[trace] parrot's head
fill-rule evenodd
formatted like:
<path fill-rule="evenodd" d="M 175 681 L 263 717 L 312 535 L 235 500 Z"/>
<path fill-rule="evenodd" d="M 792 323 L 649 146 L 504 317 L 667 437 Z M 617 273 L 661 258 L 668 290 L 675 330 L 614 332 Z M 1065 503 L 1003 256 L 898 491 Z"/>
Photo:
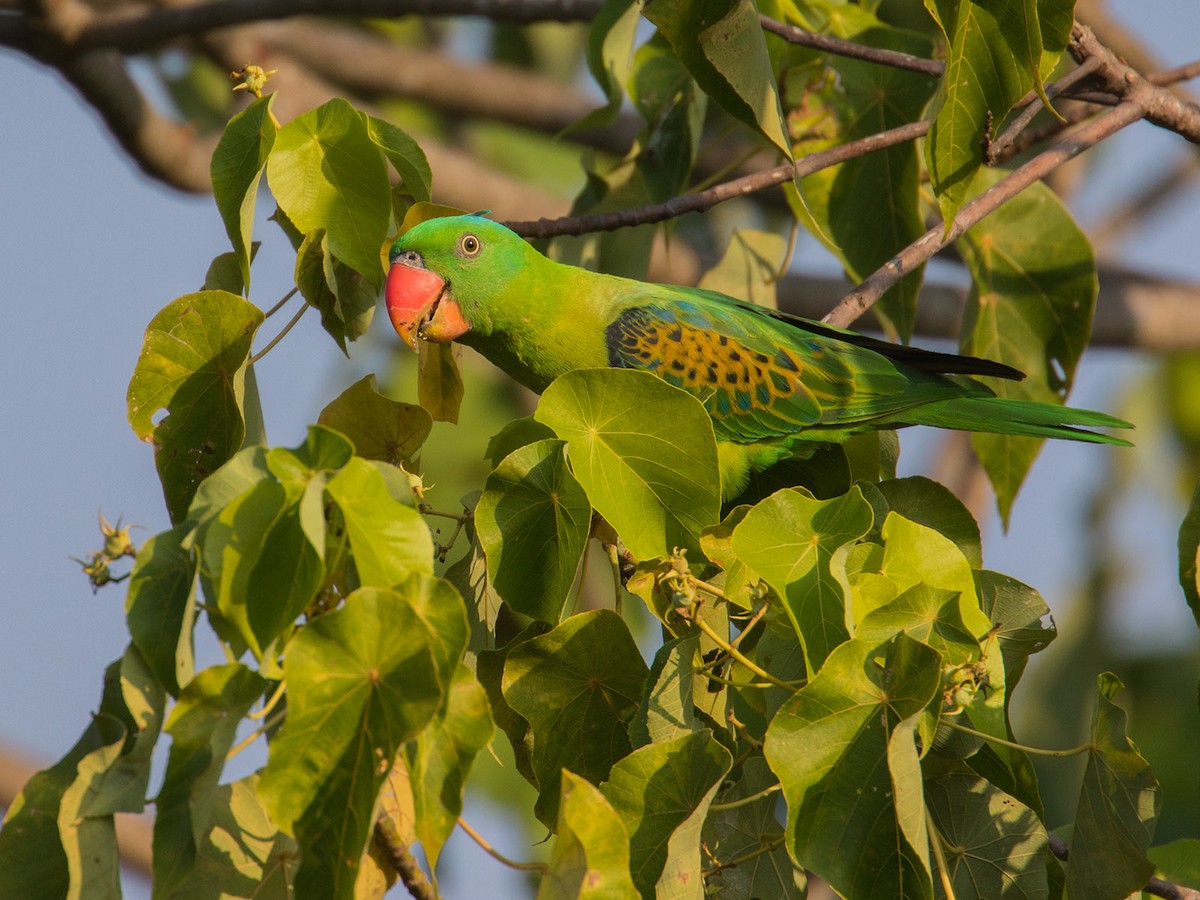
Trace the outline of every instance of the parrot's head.
<path fill-rule="evenodd" d="M 393 244 L 389 256 L 390 265 L 385 294 L 389 317 L 402 339 L 415 348 L 418 341 L 449 342 L 490 322 L 498 298 L 505 296 L 507 283 L 519 274 L 529 255 L 537 253 L 516 234 L 501 224 L 479 216 L 455 216 L 430 219 L 408 230 Z"/>

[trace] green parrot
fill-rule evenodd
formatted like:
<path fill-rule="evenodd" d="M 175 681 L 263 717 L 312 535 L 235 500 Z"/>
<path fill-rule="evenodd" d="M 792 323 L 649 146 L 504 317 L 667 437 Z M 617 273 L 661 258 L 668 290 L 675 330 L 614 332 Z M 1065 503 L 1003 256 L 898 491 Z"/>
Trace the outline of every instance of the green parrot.
<path fill-rule="evenodd" d="M 403 234 L 392 247 L 385 299 L 392 324 L 407 343 L 461 341 L 537 394 L 557 377 L 575 369 L 614 367 L 646 370 L 699 398 L 712 418 L 725 498 L 738 495 L 752 474 L 788 457 L 808 455 L 816 442 L 840 442 L 865 431 L 914 425 L 1127 445 L 1122 439 L 1085 429 L 1089 427 L 1130 428 L 1130 424 L 1103 413 L 1001 397 L 971 375 L 1018 379 L 1024 374 L 998 362 L 893 344 L 747 303 L 714 291 L 648 283 L 598 273 L 551 261 L 502 224 L 475 215 L 428 219 Z"/>

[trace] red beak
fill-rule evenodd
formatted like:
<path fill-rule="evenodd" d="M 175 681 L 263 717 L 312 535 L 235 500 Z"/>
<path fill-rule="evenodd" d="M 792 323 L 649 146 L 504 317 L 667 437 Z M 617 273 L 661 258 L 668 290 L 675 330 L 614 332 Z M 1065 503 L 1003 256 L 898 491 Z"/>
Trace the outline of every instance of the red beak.
<path fill-rule="evenodd" d="M 446 281 L 430 270 L 397 262 L 391 265 L 387 280 L 385 295 L 389 318 L 401 338 L 415 349 L 419 340 L 442 342 L 452 341 L 470 328 L 463 318 L 458 305 L 448 291 Z"/>

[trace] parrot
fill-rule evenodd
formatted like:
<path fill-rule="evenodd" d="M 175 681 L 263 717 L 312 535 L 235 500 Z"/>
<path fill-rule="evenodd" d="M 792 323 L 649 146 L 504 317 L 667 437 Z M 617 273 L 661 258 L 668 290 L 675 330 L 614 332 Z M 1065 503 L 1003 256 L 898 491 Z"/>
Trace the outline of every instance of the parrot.
<path fill-rule="evenodd" d="M 1104 413 L 1000 396 L 973 375 L 1020 380 L 1022 372 L 998 362 L 896 344 L 746 302 L 708 289 L 651 283 L 599 273 L 551 260 L 504 225 L 478 214 L 432 218 L 405 231 L 391 246 L 384 299 L 391 323 L 405 343 L 457 341 L 474 349 L 507 374 L 539 395 L 559 376 L 576 369 L 615 367 L 646 371 L 698 398 L 711 418 L 717 443 L 722 495 L 735 498 L 752 475 L 788 458 L 804 458 L 819 443 L 839 443 L 865 431 L 923 425 L 974 432 L 1056 438 L 1129 446 L 1126 440 L 1090 428 L 1130 429 L 1131 424 Z"/>

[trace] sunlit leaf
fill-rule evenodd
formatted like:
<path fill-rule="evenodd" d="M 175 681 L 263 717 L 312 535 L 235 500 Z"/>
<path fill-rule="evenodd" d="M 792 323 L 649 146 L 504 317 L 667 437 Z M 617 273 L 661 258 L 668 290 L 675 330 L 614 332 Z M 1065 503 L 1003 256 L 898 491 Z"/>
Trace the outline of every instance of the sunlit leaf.
<path fill-rule="evenodd" d="M 264 319 L 261 310 L 241 298 L 221 291 L 205 291 L 181 297 L 164 307 L 150 322 L 127 394 L 129 421 L 138 437 L 152 444 L 168 510 L 174 522 L 182 519 L 200 482 L 230 458 L 240 447 L 246 432 L 242 409 L 246 366 L 254 334 Z M 166 409 L 166 417 L 156 422 L 159 411 Z"/>
<path fill-rule="evenodd" d="M 212 156 L 211 169 L 214 200 L 220 212 L 233 247 L 242 286 L 241 293 L 250 285 L 251 237 L 259 180 L 275 142 L 277 130 L 271 111 L 275 95 L 270 94 L 256 99 L 246 108 L 232 117 L 224 129 Z"/>
<path fill-rule="evenodd" d="M 705 880 L 707 891 L 718 896 L 776 898 L 780 900 L 799 900 L 805 896 L 806 882 L 804 870 L 793 863 L 783 842 L 784 831 L 775 814 L 779 793 L 768 793 L 757 800 L 727 809 L 710 810 L 703 832 L 705 842 L 717 860 L 727 862 L 752 856 L 738 865 L 721 868 Z M 763 757 L 755 755 L 743 763 L 741 776 L 734 786 L 720 792 L 717 799 L 722 806 L 747 800 L 778 783 Z M 757 852 L 770 845 L 776 845 L 767 853 Z"/>
<path fill-rule="evenodd" d="M 793 204 L 800 222 L 841 260 L 851 281 L 859 282 L 925 231 L 919 205 L 919 149 L 915 143 L 907 142 L 848 160 L 805 177 L 799 185 L 804 204 Z M 820 151 L 919 120 L 936 83 L 927 75 L 845 57 L 788 50 L 803 62 L 785 73 L 784 100 L 791 137 L 798 155 Z M 852 4 L 818 3 L 810 7 L 822 30 L 837 38 L 925 57 L 931 56 L 931 42 L 922 35 L 886 25 L 866 10 Z M 891 336 L 907 341 L 913 333 L 917 295 L 923 279 L 923 265 L 908 274 L 872 308 Z"/>
<path fill-rule="evenodd" d="M 857 486 L 841 497 L 821 502 L 795 490 L 782 490 L 751 509 L 733 532 L 733 548 L 740 558 L 764 579 L 782 600 L 805 652 L 809 673 L 816 672 L 834 647 L 849 638 L 847 623 L 847 588 L 844 570 L 845 548 L 869 532 L 874 513 Z"/>
<path fill-rule="evenodd" d="M 456 344 L 421 341 L 418 347 L 419 362 L 418 395 L 420 404 L 435 421 L 457 423 L 464 390 L 459 364 L 462 349 Z"/>
<path fill-rule="evenodd" d="M 322 410 L 317 421 L 344 434 L 353 442 L 356 454 L 365 458 L 381 460 L 390 464 L 410 466 L 412 459 L 429 435 L 432 425 L 430 415 L 421 407 L 393 400 L 378 392 L 374 374 L 369 374 L 348 388 Z"/>
<path fill-rule="evenodd" d="M 936 652 L 900 633 L 891 644 L 881 647 L 854 639 L 836 648 L 815 677 L 780 708 L 768 730 L 764 751 L 771 768 L 780 779 L 788 808 L 787 832 L 795 859 L 827 880 L 841 896 L 926 898 L 933 896 L 924 847 L 911 847 L 896 813 L 892 775 L 885 763 L 893 731 L 927 706 L 937 694 L 941 675 L 941 662 Z M 886 652 L 882 666 L 876 659 Z"/>
<path fill-rule="evenodd" d="M 487 556 L 490 579 L 502 599 L 515 611 L 556 624 L 579 569 L 591 525 L 591 508 L 584 490 L 568 469 L 562 440 L 543 440 L 518 449 L 503 460 L 487 479 L 485 490 L 475 509 L 475 527 Z"/>
<path fill-rule="evenodd" d="M 172 900 L 212 900 L 225 897 L 253 897 L 257 900 L 291 900 L 291 879 L 301 855 L 296 842 L 276 828 L 257 796 L 258 775 L 253 775 L 216 788 L 212 795 L 210 828 L 198 849 L 195 863 L 190 873 L 170 894 Z"/>
<path fill-rule="evenodd" d="M 250 707 L 263 693 L 267 683 L 261 676 L 237 662 L 201 670 L 183 689 L 167 720 L 166 729 L 173 739 L 162 786 L 157 797 L 153 840 L 154 880 L 156 891 L 166 896 L 193 871 L 202 844 L 211 824 L 217 798 L 218 782 L 239 723 Z"/>
<path fill-rule="evenodd" d="M 1161 802 L 1160 787 L 1149 765 L 1127 736 L 1126 713 L 1112 701 L 1123 685 L 1114 674 L 1104 673 L 1098 676 L 1098 694 L 1091 727 L 1091 747 L 1081 789 L 1071 843 L 1071 854 L 1066 870 L 1066 895 L 1073 897 L 1122 898 L 1141 887 L 1153 873 L 1155 867 L 1145 856 L 1152 841 Z"/>
<path fill-rule="evenodd" d="M 367 332 L 374 313 L 378 292 L 378 285 L 343 262 L 332 252 L 328 232 L 323 228 L 318 228 L 305 236 L 297 252 L 295 271 L 295 282 L 305 301 L 320 312 L 322 326 L 336 342 L 343 353 L 347 353 L 346 342 L 356 340 Z"/>
<path fill-rule="evenodd" d="M 694 710 L 695 665 L 699 642 L 699 632 L 694 632 L 664 643 L 658 650 L 646 681 L 646 692 L 629 725 L 629 738 L 635 747 L 667 741 L 701 729 Z"/>
<path fill-rule="evenodd" d="M 485 691 L 469 668 L 458 662 L 442 711 L 418 737 L 404 746 L 402 753 L 410 777 L 414 803 L 415 831 L 431 867 L 436 867 L 442 846 L 454 828 L 462 807 L 463 791 L 475 757 L 490 741 L 493 731 L 492 719 Z"/>
<path fill-rule="evenodd" d="M 1008 576 L 988 570 L 977 570 L 974 574 L 981 609 L 998 628 L 997 637 L 1003 657 L 1007 689 L 1011 693 L 1024 670 L 1028 658 L 1046 647 L 1058 634 L 1048 606 L 1036 590 Z"/>
<path fill-rule="evenodd" d="M 177 696 L 181 687 L 187 684 L 194 672 L 193 628 L 195 617 L 195 589 L 198 561 L 193 550 L 182 548 L 180 542 L 190 529 L 183 525 L 151 537 L 140 547 L 132 572 L 126 597 L 126 619 L 131 638 L 159 682 L 173 695 Z"/>
<path fill-rule="evenodd" d="M 279 131 L 266 168 L 272 193 L 291 223 L 305 235 L 324 229 L 327 235 L 330 253 L 376 285 L 383 279 L 380 249 L 388 235 L 391 216 L 388 179 L 383 155 L 372 138 L 362 115 L 344 99 L 336 98 L 288 122 Z"/>
<path fill-rule="evenodd" d="M 528 722 L 533 732 L 532 764 L 540 790 L 535 812 L 544 823 L 557 821 L 561 769 L 566 768 L 596 784 L 607 777 L 612 763 L 629 753 L 628 723 L 638 706 L 647 669 L 625 623 L 610 610 L 596 610 L 571 617 L 547 634 L 522 642 L 508 652 L 503 674 L 503 696 L 512 709 Z"/>
<path fill-rule="evenodd" d="M 702 896 L 700 833 L 710 802 L 733 762 L 729 753 L 706 729 L 668 741 L 641 747 L 616 763 L 601 790 L 620 816 L 630 834 L 630 862 L 633 878 L 643 897 L 686 898 Z"/>
<path fill-rule="evenodd" d="M 1000 396 L 1062 404 L 1071 388 L 1077 364 L 1089 340 L 1097 290 L 1094 256 L 1088 240 L 1053 191 L 1041 183 L 1033 185 L 974 226 L 957 243 L 973 279 L 961 344 L 962 352 L 1008 364 L 1027 374 L 1021 382 L 993 380 L 989 384 Z M 971 441 L 995 488 L 1002 517 L 1007 521 L 1013 500 L 1041 446 L 1041 438 L 974 434 Z M 988 170 L 978 177 L 973 188 L 980 191 L 1003 174 Z"/>
<path fill-rule="evenodd" d="M 589 70 L 606 98 L 605 106 L 592 111 L 569 129 L 572 131 L 609 125 L 615 120 L 623 99 L 623 89 L 631 64 L 643 0 L 606 0 L 589 26 L 586 55 Z"/>
<path fill-rule="evenodd" d="M 883 480 L 877 486 L 887 502 L 889 508 L 909 520 L 933 529 L 953 541 L 972 568 L 981 568 L 983 563 L 982 544 L 978 523 L 958 498 L 948 489 L 939 483 L 921 475 L 904 478 Z"/>
<path fill-rule="evenodd" d="M 776 308 L 776 295 L 775 284 L 782 268 L 787 247 L 785 238 L 779 233 L 749 229 L 734 229 L 724 254 L 717 265 L 707 271 L 698 283 L 698 287 L 719 292 L 771 308 Z"/>
<path fill-rule="evenodd" d="M 351 898 L 356 872 L 373 828 L 372 809 L 400 745 L 418 735 L 436 712 L 449 685 L 440 684 L 432 634 L 415 611 L 408 595 L 419 585 L 415 581 L 397 590 L 364 587 L 350 596 L 341 608 L 309 622 L 286 647 L 284 668 L 288 690 L 288 718 L 270 745 L 270 753 L 258 793 L 278 826 L 295 837 L 305 850 L 296 879 L 297 897 Z"/>
<path fill-rule="evenodd" d="M 953 852 L 947 853 L 947 865 L 956 897 L 1006 897 L 1035 899 L 1049 897 L 1045 859 L 1048 841 L 1045 829 L 1034 811 L 970 771 L 957 769 L 927 780 L 925 786 L 929 812 L 940 837 Z"/>
<path fill-rule="evenodd" d="M 536 900 L 637 900 L 639 895 L 630 877 L 629 834 L 621 819 L 600 791 L 585 779 L 563 769 L 559 814 L 548 871 L 543 876 Z"/>
<path fill-rule="evenodd" d="M 697 15 L 695 5 L 681 0 L 656 0 L 646 6 L 645 16 L 655 24 L 701 87 L 730 114 L 758 130 L 786 156 L 791 157 L 791 146 L 785 131 L 774 76 L 756 9 L 752 0 L 718 0 L 705 4 L 703 16 Z"/>
<path fill-rule="evenodd" d="M 698 400 L 647 372 L 620 369 L 575 370 L 558 378 L 543 394 L 535 418 L 552 428 L 567 444 L 571 467 L 595 508 L 614 527 L 634 556 L 641 559 L 670 555 L 677 546 L 699 551 L 698 535 L 703 528 L 719 520 L 720 489 L 712 421 Z"/>
<path fill-rule="evenodd" d="M 424 153 L 414 139 L 397 126 L 376 117 L 362 114 L 372 141 L 380 148 L 401 178 L 404 191 L 416 201 L 429 201 L 432 177 L 429 165 Z"/>
<path fill-rule="evenodd" d="M 432 536 L 420 515 L 411 508 L 396 501 L 388 492 L 382 475 L 367 461 L 355 457 L 326 484 L 326 491 L 341 508 L 361 585 L 391 587 L 403 581 L 413 572 L 431 573 L 433 561 Z"/>

